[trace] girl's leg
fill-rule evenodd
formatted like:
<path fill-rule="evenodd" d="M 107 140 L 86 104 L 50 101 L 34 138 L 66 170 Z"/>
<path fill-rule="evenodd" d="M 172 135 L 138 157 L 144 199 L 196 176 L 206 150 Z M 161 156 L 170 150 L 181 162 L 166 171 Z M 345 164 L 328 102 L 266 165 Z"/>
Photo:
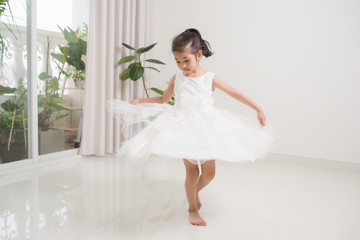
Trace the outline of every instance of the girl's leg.
<path fill-rule="evenodd" d="M 215 176 L 215 160 L 207 160 L 209 161 L 205 161 L 201 166 L 202 173 L 197 183 L 197 189 L 196 202 L 198 209 L 199 210 L 201 206 L 200 200 L 199 199 L 198 192 L 210 183 L 211 181 Z"/>
<path fill-rule="evenodd" d="M 215 160 L 207 160 L 209 161 L 205 161 L 201 166 L 202 173 L 198 181 L 197 187 L 197 191 L 199 191 L 211 182 L 211 181 L 215 176 Z"/>
<path fill-rule="evenodd" d="M 197 188 L 196 190 L 199 174 L 199 170 L 197 165 L 192 163 L 188 160 L 187 159 L 183 159 L 186 169 L 185 189 L 189 205 L 189 220 L 191 224 L 195 225 L 206 226 L 206 222 L 205 221 L 198 213 L 198 209 L 196 204 Z"/>

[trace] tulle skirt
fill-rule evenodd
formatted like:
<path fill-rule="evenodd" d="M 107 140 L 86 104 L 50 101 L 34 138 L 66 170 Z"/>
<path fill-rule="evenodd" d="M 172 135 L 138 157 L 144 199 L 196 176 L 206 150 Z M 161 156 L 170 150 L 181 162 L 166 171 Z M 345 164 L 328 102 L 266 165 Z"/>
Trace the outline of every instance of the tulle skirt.
<path fill-rule="evenodd" d="M 273 147 L 273 142 L 277 135 L 276 128 L 268 124 L 261 127 L 258 123 L 225 109 L 213 107 L 195 108 L 179 108 L 168 104 L 150 103 L 142 103 L 134 105 L 128 103 L 117 99 L 107 101 L 107 107 L 108 111 L 112 112 L 121 125 L 123 130 L 133 124 L 141 122 L 145 122 L 145 127 L 133 137 L 122 143 L 116 154 L 117 156 L 129 158 L 135 161 L 139 160 L 142 161 L 148 159 L 151 155 L 164 157 L 170 160 L 181 159 L 186 159 L 195 164 L 200 164 L 208 160 L 218 160 L 230 162 L 243 162 L 252 161 L 265 158 L 266 156 Z"/>

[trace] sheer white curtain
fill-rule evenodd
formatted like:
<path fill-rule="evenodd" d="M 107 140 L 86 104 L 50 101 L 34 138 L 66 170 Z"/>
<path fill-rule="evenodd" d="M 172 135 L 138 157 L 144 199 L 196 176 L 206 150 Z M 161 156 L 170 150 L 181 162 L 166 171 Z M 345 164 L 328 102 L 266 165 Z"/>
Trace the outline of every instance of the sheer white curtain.
<path fill-rule="evenodd" d="M 108 153 L 114 153 L 119 147 L 124 138 L 121 134 L 121 127 L 111 114 L 106 111 L 106 100 L 117 98 L 127 101 L 135 98 L 146 97 L 141 79 L 137 81 L 128 80 L 124 81 L 119 80 L 119 74 L 125 67 L 116 65 L 120 58 L 131 54 L 130 50 L 123 47 L 121 43 L 126 43 L 136 48 L 151 45 L 151 30 L 152 0 L 92 0 L 88 37 L 87 60 L 87 67 L 85 89 L 85 96 L 83 114 L 83 123 L 81 144 L 80 151 L 80 155 L 93 155 L 102 156 Z M 145 80 L 149 81 L 149 76 L 145 76 Z M 146 82 L 147 87 L 150 87 L 149 82 Z"/>

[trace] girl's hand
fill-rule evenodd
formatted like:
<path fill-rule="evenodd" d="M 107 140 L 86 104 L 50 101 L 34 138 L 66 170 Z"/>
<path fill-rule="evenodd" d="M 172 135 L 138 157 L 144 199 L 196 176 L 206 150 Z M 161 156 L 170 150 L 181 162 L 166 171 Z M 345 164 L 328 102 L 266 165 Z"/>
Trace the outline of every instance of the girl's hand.
<path fill-rule="evenodd" d="M 138 104 L 139 103 L 139 99 L 134 99 L 129 102 L 129 103 L 135 105 L 133 104 Z"/>
<path fill-rule="evenodd" d="M 265 126 L 266 124 L 265 120 L 266 121 L 264 114 L 262 110 L 261 110 L 257 112 L 257 117 L 259 122 L 261 126 Z"/>

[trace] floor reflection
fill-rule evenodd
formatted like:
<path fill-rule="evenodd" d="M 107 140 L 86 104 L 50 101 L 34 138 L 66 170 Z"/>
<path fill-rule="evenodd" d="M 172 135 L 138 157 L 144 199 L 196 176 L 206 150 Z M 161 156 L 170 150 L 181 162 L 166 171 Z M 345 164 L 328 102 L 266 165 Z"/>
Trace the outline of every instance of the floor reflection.
<path fill-rule="evenodd" d="M 8 210 L 5 210 L 0 213 L 0 227 L 1 225 L 0 235 L 2 238 L 3 239 L 16 239 L 18 230 L 17 229 L 17 225 L 15 219 L 15 214 L 12 212 Z"/>
<path fill-rule="evenodd" d="M 30 239 L 34 236 L 47 240 L 50 232 L 53 237 L 51 239 L 71 238 L 75 228 L 77 234 L 85 234 L 112 220 L 119 221 L 119 229 L 125 232 L 132 229 L 139 233 L 150 232 L 154 229 L 150 226 L 166 221 L 175 216 L 177 205 L 172 188 L 167 181 L 170 176 L 163 171 L 167 164 L 161 159 L 152 158 L 147 164 L 151 162 L 151 166 L 141 168 L 137 168 L 129 162 L 121 161 L 115 157 L 101 158 L 90 158 L 73 161 L 67 167 L 65 162 L 61 170 L 55 171 L 56 167 L 52 167 L 35 170 L 27 179 L 19 182 L 12 176 L 13 182 L 0 187 L 1 204 L 0 227 L 0 239 Z M 29 229 L 31 219 L 30 214 L 38 216 L 36 229 Z M 34 181 L 38 182 L 38 186 L 32 186 Z M 127 214 L 134 209 L 139 209 L 133 213 Z M 34 196 L 38 201 L 34 203 Z M 153 167 L 158 164 L 158 168 Z"/>
<path fill-rule="evenodd" d="M 295 239 L 322 239 L 335 240 L 339 239 L 356 240 L 360 239 L 360 221 L 357 217 L 360 213 L 360 167 L 355 165 L 337 165 L 324 163 L 279 161 L 275 158 L 248 164 L 237 164 L 217 163 L 217 175 L 212 183 L 199 194 L 203 205 L 201 214 L 207 221 L 208 227 L 195 227 L 188 223 L 186 194 L 184 187 L 185 170 L 182 161 L 171 162 L 160 158 L 153 158 L 141 166 L 109 156 L 111 157 L 83 157 L 59 164 L 23 173 L 0 177 L 0 240 L 53 239 L 119 240 L 146 239 L 252 239 Z"/>

